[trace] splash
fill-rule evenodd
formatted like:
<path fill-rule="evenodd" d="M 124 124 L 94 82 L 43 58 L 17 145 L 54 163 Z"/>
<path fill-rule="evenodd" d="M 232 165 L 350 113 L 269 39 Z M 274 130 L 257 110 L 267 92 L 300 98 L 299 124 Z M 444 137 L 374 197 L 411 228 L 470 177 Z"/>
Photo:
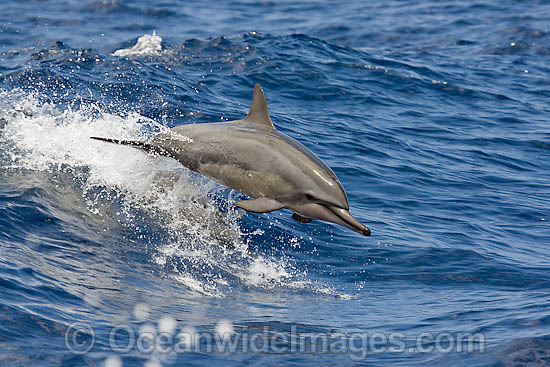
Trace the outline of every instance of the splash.
<path fill-rule="evenodd" d="M 162 52 L 162 44 L 161 46 L 162 38 L 159 36 L 157 36 L 155 31 L 153 31 L 152 35 L 144 35 L 139 37 L 135 45 L 129 48 L 117 50 L 112 54 L 115 56 L 123 57 L 138 56 L 159 56 Z"/>
<path fill-rule="evenodd" d="M 0 91 L 0 119 L 6 122 L 0 142 L 2 154 L 0 161 L 4 169 L 35 171 L 53 173 L 56 177 L 65 176 L 77 185 L 90 216 L 115 218 L 120 226 L 133 234 L 135 244 L 150 241 L 152 250 L 151 260 L 170 277 L 179 283 L 192 295 L 222 297 L 236 286 L 269 289 L 280 287 L 291 289 L 311 289 L 313 285 L 305 279 L 305 272 L 298 270 L 287 257 L 249 253 L 249 243 L 263 231 L 244 233 L 240 226 L 241 213 L 230 204 L 231 198 L 220 200 L 221 188 L 212 181 L 189 172 L 177 162 L 168 158 L 151 156 L 134 149 L 91 140 L 91 135 L 131 140 L 142 140 L 157 132 L 167 130 L 165 126 L 136 113 L 121 115 L 105 112 L 95 104 L 81 104 L 76 108 L 56 106 L 24 92 Z M 76 198 L 56 197 L 68 213 Z M 152 222 L 150 228 L 143 229 L 143 222 Z M 159 229 L 163 235 L 153 236 Z M 284 246 L 283 242 L 273 246 Z"/>

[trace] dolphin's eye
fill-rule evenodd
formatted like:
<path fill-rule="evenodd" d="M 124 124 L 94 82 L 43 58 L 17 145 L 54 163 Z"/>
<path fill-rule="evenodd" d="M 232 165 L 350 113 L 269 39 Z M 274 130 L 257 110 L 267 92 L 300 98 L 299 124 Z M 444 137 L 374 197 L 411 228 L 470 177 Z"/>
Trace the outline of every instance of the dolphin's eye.
<path fill-rule="evenodd" d="M 305 196 L 307 200 L 311 201 L 315 200 L 315 197 L 312 195 L 308 193 L 307 192 Z"/>

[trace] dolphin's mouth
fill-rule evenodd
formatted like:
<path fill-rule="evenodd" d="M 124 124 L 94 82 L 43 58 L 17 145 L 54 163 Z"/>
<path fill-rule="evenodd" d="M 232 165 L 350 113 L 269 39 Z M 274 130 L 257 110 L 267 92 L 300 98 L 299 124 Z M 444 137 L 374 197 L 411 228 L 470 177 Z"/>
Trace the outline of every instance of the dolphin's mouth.
<path fill-rule="evenodd" d="M 339 219 L 344 223 L 339 223 L 363 235 L 368 236 L 372 235 L 370 229 L 361 223 L 355 218 L 351 215 L 349 211 L 345 209 L 330 205 L 324 206 Z"/>
<path fill-rule="evenodd" d="M 285 206 L 298 214 L 292 217 L 302 223 L 308 223 L 310 220 L 303 221 L 303 219 L 317 219 L 333 223 L 344 226 L 352 230 L 365 236 L 370 236 L 372 232 L 349 213 L 349 210 L 326 203 L 307 203 L 303 204 L 291 206 Z"/>

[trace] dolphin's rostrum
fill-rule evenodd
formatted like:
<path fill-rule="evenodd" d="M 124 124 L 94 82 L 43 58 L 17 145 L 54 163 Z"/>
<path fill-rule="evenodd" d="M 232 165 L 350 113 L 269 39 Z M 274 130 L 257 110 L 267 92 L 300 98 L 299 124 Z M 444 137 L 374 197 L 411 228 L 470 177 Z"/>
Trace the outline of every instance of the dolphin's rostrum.
<path fill-rule="evenodd" d="M 131 146 L 153 153 L 171 157 L 177 160 L 188 169 L 210 177 L 226 186 L 237 190 L 253 198 L 252 200 L 241 200 L 235 204 L 244 210 L 257 213 L 264 213 L 286 208 L 294 211 L 293 218 L 302 223 L 309 223 L 313 218 L 342 225 L 366 236 L 370 235 L 371 231 L 350 214 L 348 200 L 345 192 L 334 172 L 307 148 L 300 143 L 276 130 L 271 120 L 262 88 L 256 83 L 249 113 L 244 119 L 226 122 L 191 124 L 176 127 L 165 133 L 161 133 L 146 141 L 130 141 L 93 137 L 93 139 Z"/>

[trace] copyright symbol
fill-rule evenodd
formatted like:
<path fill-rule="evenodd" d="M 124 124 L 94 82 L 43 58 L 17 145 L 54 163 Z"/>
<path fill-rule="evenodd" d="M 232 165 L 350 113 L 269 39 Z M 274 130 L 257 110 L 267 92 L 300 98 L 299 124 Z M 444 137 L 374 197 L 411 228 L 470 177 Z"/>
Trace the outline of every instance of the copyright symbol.
<path fill-rule="evenodd" d="M 74 354 L 84 354 L 90 351 L 94 345 L 95 341 L 95 332 L 93 328 L 87 324 L 78 322 L 72 324 L 66 329 L 64 337 L 66 347 Z"/>

